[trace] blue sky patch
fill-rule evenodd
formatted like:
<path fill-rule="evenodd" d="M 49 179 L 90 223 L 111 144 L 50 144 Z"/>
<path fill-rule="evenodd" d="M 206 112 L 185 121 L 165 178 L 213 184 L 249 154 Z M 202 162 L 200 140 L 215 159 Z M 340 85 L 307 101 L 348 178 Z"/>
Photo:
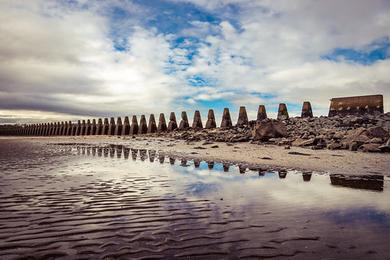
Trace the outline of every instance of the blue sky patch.
<path fill-rule="evenodd" d="M 361 49 L 343 48 L 338 48 L 334 49 L 331 53 L 322 56 L 323 59 L 340 62 L 341 61 L 345 61 L 352 62 L 365 65 L 370 65 L 378 61 L 383 60 L 390 58 L 390 38 L 384 38 L 370 44 L 370 45 L 366 46 Z"/>

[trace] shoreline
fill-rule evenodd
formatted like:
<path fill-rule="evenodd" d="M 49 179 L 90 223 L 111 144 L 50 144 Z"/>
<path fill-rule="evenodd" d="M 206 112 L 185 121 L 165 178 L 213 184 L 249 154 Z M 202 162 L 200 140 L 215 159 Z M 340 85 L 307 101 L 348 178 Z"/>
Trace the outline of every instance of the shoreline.
<path fill-rule="evenodd" d="M 253 165 L 264 167 L 266 169 L 293 169 L 303 171 L 312 171 L 335 174 L 356 175 L 384 175 L 390 177 L 390 154 L 382 153 L 372 153 L 354 152 L 346 150 L 314 150 L 293 146 L 289 149 L 285 149 L 284 146 L 251 144 L 246 142 L 238 143 L 210 142 L 199 141 L 189 142 L 165 137 L 145 136 L 134 137 L 98 136 L 62 137 L 57 136 L 53 137 L 0 137 L 0 141 L 5 140 L 25 141 L 34 143 L 53 144 L 68 144 L 107 145 L 111 144 L 118 145 L 124 145 L 132 148 L 154 150 L 159 151 L 167 155 L 190 159 L 196 159 L 208 161 L 227 162 L 235 164 L 247 164 L 249 167 Z"/>

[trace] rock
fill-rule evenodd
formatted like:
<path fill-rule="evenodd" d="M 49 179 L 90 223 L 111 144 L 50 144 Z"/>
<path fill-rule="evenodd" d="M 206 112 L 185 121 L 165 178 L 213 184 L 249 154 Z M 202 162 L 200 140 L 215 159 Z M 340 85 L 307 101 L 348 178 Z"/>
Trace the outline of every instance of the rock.
<path fill-rule="evenodd" d="M 371 143 L 367 144 L 363 144 L 359 149 L 360 149 L 364 152 L 380 152 L 381 150 L 379 149 L 380 145 L 378 144 Z"/>
<path fill-rule="evenodd" d="M 292 144 L 294 146 L 301 146 L 299 147 L 314 145 L 316 140 L 315 138 L 310 138 L 312 139 L 306 139 L 308 140 L 303 139 L 299 139 L 295 140 Z"/>
<path fill-rule="evenodd" d="M 252 134 L 253 140 L 258 140 L 265 141 L 270 139 L 271 138 L 286 137 L 287 135 L 287 130 L 286 126 L 282 122 L 275 120 L 271 119 L 267 119 L 257 123 L 253 130 Z"/>
<path fill-rule="evenodd" d="M 373 143 L 382 144 L 382 142 L 383 142 L 381 138 L 376 137 L 374 138 L 373 138 L 365 142 L 366 143 Z"/>
<path fill-rule="evenodd" d="M 332 150 L 337 150 L 342 148 L 342 145 L 339 143 L 337 143 L 333 142 L 335 143 L 330 143 L 327 145 L 327 149 Z"/>
<path fill-rule="evenodd" d="M 359 144 L 356 142 L 351 142 L 349 145 L 349 150 L 352 151 L 357 151 L 359 147 Z"/>
<path fill-rule="evenodd" d="M 374 126 L 376 127 L 371 127 L 367 129 L 367 136 L 374 138 L 374 137 L 381 138 L 386 138 L 390 135 L 389 134 L 386 130 L 379 126 Z"/>

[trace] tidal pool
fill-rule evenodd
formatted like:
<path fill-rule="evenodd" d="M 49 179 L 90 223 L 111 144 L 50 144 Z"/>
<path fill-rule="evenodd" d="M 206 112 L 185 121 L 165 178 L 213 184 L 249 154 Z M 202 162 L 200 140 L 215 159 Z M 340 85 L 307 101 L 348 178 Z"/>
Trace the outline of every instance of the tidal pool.
<path fill-rule="evenodd" d="M 390 205 L 389 178 L 377 175 L 349 176 L 292 171 L 266 172 L 215 162 L 208 162 L 166 157 L 156 151 L 140 150 L 119 146 L 92 147 L 87 145 L 49 145 L 27 142 L 2 140 L 0 144 L 0 259 L 135 259 L 154 258 L 229 259 L 246 258 L 261 259 L 265 258 L 288 259 L 390 259 Z"/>

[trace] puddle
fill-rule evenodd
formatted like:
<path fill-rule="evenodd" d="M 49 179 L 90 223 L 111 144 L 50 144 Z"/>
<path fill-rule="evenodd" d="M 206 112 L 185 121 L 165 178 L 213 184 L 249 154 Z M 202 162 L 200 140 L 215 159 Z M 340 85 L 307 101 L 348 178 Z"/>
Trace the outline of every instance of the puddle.
<path fill-rule="evenodd" d="M 387 259 L 390 254 L 388 243 L 390 236 L 390 206 L 389 177 L 379 175 L 349 176 L 283 170 L 275 171 L 265 171 L 255 166 L 193 160 L 169 157 L 156 151 L 118 146 L 103 147 L 54 145 L 3 142 L 0 151 L 0 259 L 10 259 L 27 256 L 64 259 L 85 258 L 102 259 L 183 258 L 228 258 L 347 259 Z"/>

